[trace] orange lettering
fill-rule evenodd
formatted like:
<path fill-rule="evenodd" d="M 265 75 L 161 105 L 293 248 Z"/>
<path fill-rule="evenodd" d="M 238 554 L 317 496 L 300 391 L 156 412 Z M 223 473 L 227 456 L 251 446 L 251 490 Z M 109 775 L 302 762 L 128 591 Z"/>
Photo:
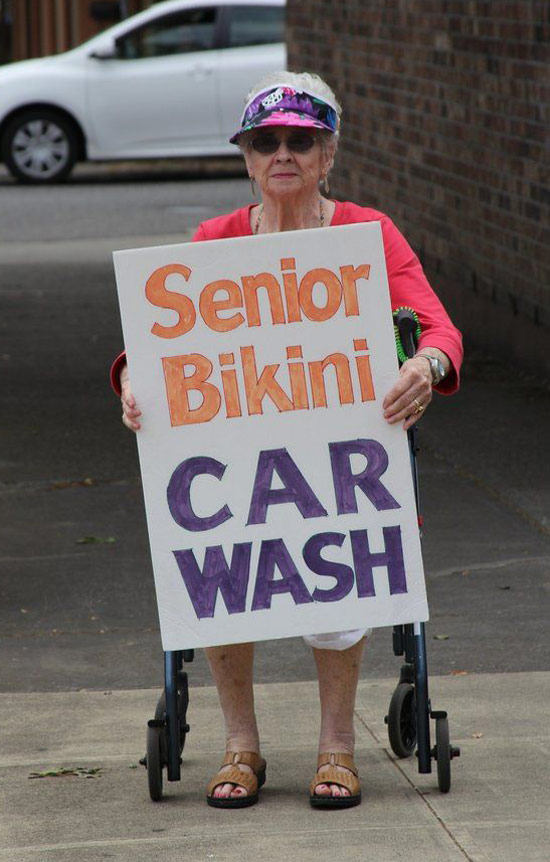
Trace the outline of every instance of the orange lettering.
<path fill-rule="evenodd" d="M 361 395 L 361 399 L 363 402 L 370 401 L 375 399 L 374 389 L 370 364 L 370 356 L 356 356 L 356 362 L 359 379 Z"/>
<path fill-rule="evenodd" d="M 283 272 L 283 282 L 285 294 L 288 322 L 300 322 L 301 318 L 299 300 L 297 279 L 295 271 Z M 284 258 L 280 260 L 281 270 L 295 270 L 295 258 Z"/>
<path fill-rule="evenodd" d="M 308 272 L 301 280 L 299 290 L 300 305 L 308 319 L 319 322 L 324 321 L 334 316 L 340 305 L 342 294 L 342 286 L 336 275 L 330 270 L 323 268 L 317 268 Z M 326 304 L 322 307 L 316 306 L 313 301 L 313 288 L 319 282 L 325 285 L 327 293 Z"/>
<path fill-rule="evenodd" d="M 370 274 L 370 265 L 363 264 L 355 268 L 351 265 L 342 266 L 340 269 L 344 294 L 344 303 L 346 316 L 355 316 L 359 315 L 359 308 L 356 283 L 359 278 L 363 278 L 368 279 Z"/>
<path fill-rule="evenodd" d="M 222 279 L 212 282 L 205 286 L 200 295 L 199 307 L 202 318 L 208 327 L 219 332 L 231 331 L 241 325 L 244 321 L 244 317 L 240 312 L 226 318 L 218 316 L 218 311 L 230 309 L 242 308 L 242 296 L 238 285 L 234 281 Z M 225 291 L 227 298 L 215 300 L 215 295 L 220 291 Z"/>
<path fill-rule="evenodd" d="M 295 409 L 293 403 L 275 379 L 275 375 L 280 366 L 280 364 L 266 365 L 260 376 L 258 377 L 255 359 L 255 351 L 251 345 L 240 349 L 245 389 L 249 415 L 258 414 L 263 414 L 263 398 L 267 395 L 276 406 L 280 412 L 288 411 Z"/>
<path fill-rule="evenodd" d="M 305 370 L 303 362 L 294 362 L 288 366 L 292 398 L 294 405 L 294 409 L 308 409 L 309 407 Z M 302 349 L 299 345 L 286 348 L 287 359 L 302 359 Z"/>
<path fill-rule="evenodd" d="M 266 288 L 267 290 L 272 320 L 273 324 L 281 324 L 286 322 L 285 318 L 280 286 L 276 278 L 271 273 L 261 273 L 255 276 L 243 276 L 242 281 L 244 293 L 244 297 L 248 326 L 257 326 L 261 325 L 257 291 L 261 288 Z"/>
<path fill-rule="evenodd" d="M 361 400 L 364 402 L 375 399 L 373 382 L 370 364 L 370 357 L 368 356 L 356 356 L 356 365 L 359 379 L 361 395 Z M 353 340 L 353 346 L 356 351 L 368 351 L 367 340 L 363 338 Z"/>
<path fill-rule="evenodd" d="M 341 353 L 334 353 L 329 355 L 322 360 L 308 363 L 311 383 L 314 407 L 327 407 L 327 400 L 325 383 L 323 371 L 331 364 L 334 368 L 336 375 L 340 404 L 349 404 L 354 403 L 353 388 L 348 359 L 346 355 Z"/>
<path fill-rule="evenodd" d="M 221 403 L 221 396 L 216 386 L 207 382 L 213 368 L 211 361 L 201 354 L 193 353 L 192 354 L 169 357 L 164 357 L 162 361 L 171 422 L 172 426 L 187 425 L 210 421 L 219 411 Z M 189 391 L 199 392 L 202 397 L 202 404 L 196 408 L 191 407 L 189 401 Z M 184 373 L 186 365 L 193 365 L 195 369 L 193 373 L 188 376 Z"/>
<path fill-rule="evenodd" d="M 172 326 L 164 326 L 158 323 L 154 324 L 151 331 L 154 335 L 163 338 L 176 338 L 193 328 L 196 318 L 196 312 L 192 300 L 185 295 L 173 291 L 169 291 L 165 286 L 166 279 L 173 274 L 180 274 L 187 282 L 192 271 L 184 264 L 168 264 L 154 271 L 146 283 L 145 292 L 147 299 L 155 306 L 171 309 L 177 312 L 179 318 L 178 323 Z"/>
<path fill-rule="evenodd" d="M 226 414 L 227 418 L 236 418 L 242 415 L 237 375 L 236 370 L 232 369 L 224 370 L 222 368 L 221 373 L 222 383 L 226 408 Z M 234 353 L 219 354 L 220 366 L 224 366 L 234 364 Z"/>

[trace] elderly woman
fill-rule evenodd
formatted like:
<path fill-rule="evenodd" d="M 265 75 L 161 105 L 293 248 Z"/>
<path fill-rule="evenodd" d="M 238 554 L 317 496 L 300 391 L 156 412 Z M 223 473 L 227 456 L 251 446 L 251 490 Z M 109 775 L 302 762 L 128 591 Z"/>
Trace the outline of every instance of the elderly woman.
<path fill-rule="evenodd" d="M 432 398 L 432 388 L 449 394 L 456 390 L 462 354 L 461 339 L 429 285 L 415 254 L 389 218 L 382 213 L 347 202 L 335 201 L 321 194 L 320 186 L 328 193 L 327 178 L 333 164 L 338 140 L 341 109 L 331 89 L 316 75 L 283 72 L 266 77 L 249 93 L 240 128 L 230 140 L 241 148 L 252 184 L 257 186 L 262 200 L 200 224 L 193 239 L 197 241 L 240 236 L 375 221 L 381 222 L 392 306 L 412 305 L 420 317 L 422 332 L 416 355 L 401 365 L 400 376 L 383 401 L 384 416 L 389 424 L 401 423 L 405 430 L 422 417 Z M 313 648 L 319 683 L 321 722 L 317 770 L 310 787 L 310 802 L 317 807 L 350 807 L 361 802 L 361 789 L 354 761 L 354 709 L 361 659 L 367 634 L 366 630 L 306 637 Z M 234 808 L 254 804 L 265 778 L 265 762 L 261 756 L 253 693 L 253 643 L 208 648 L 207 654 L 225 720 L 226 752 L 220 769 L 207 788 L 208 804 L 222 808 Z M 124 425 L 139 432 L 141 415 L 131 391 L 124 354 L 116 360 L 112 370 L 113 386 L 121 394 Z"/>

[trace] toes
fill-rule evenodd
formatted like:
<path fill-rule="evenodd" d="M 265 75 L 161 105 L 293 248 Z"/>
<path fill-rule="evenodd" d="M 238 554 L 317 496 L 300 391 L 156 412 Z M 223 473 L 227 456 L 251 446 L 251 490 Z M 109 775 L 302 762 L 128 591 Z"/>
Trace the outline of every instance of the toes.
<path fill-rule="evenodd" d="M 242 797 L 247 795 L 246 789 L 240 786 L 229 783 L 219 785 L 214 789 L 213 796 L 216 798 Z"/>
<path fill-rule="evenodd" d="M 338 784 L 320 784 L 315 787 L 315 795 L 340 797 L 343 796 L 350 796 L 350 790 Z"/>
<path fill-rule="evenodd" d="M 217 798 L 225 798 L 230 796 L 233 789 L 234 789 L 234 785 L 227 783 L 225 784 L 221 784 L 216 787 L 214 791 L 214 796 Z"/>

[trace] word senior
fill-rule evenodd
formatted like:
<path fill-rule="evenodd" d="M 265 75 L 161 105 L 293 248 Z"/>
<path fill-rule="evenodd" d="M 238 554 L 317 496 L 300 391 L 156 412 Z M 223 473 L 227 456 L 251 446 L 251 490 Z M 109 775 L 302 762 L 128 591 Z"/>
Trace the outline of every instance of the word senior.
<path fill-rule="evenodd" d="M 368 530 L 363 528 L 344 532 L 332 530 L 316 533 L 308 538 L 300 553 L 309 573 L 334 579 L 335 583 L 327 587 L 317 586 L 310 592 L 283 538 L 264 538 L 259 546 L 255 580 L 251 603 L 251 611 L 270 609 L 273 595 L 288 593 L 296 604 L 339 601 L 350 593 L 355 584 L 358 598 L 370 598 L 376 595 L 373 568 L 386 567 L 390 595 L 407 593 L 407 586 L 400 525 L 381 527 L 383 550 L 374 552 L 370 546 Z M 252 541 L 233 544 L 231 559 L 227 559 L 221 544 L 206 547 L 202 570 L 192 548 L 172 551 L 198 619 L 214 617 L 217 597 L 220 592 L 229 615 L 246 611 L 253 549 Z M 328 443 L 337 515 L 358 513 L 357 489 L 364 495 L 377 511 L 399 509 L 400 505 L 380 479 L 388 467 L 388 452 L 372 438 Z M 260 451 L 246 525 L 266 524 L 270 506 L 293 503 L 303 519 L 326 517 L 329 513 L 286 448 Z M 214 529 L 234 516 L 227 502 L 212 514 L 198 516 L 193 509 L 191 498 L 192 483 L 196 477 L 208 475 L 221 482 L 227 466 L 209 456 L 196 456 L 184 460 L 173 473 L 167 491 L 167 502 L 173 519 L 183 528 L 194 533 Z M 352 558 L 346 562 L 329 560 L 323 557 L 323 550 L 332 546 L 341 548 L 349 544 Z M 359 472 L 352 472 L 352 458 L 355 454 L 366 458 L 366 466 Z M 275 474 L 281 487 L 272 487 Z"/>
<path fill-rule="evenodd" d="M 290 324 L 302 322 L 302 314 L 311 321 L 323 322 L 333 318 L 343 303 L 345 316 L 359 316 L 357 280 L 369 278 L 370 264 L 344 265 L 339 268 L 340 278 L 329 268 L 315 268 L 309 271 L 298 281 L 295 258 L 282 258 L 280 262 L 283 287 L 275 275 L 267 272 L 242 276 L 239 283 L 229 279 L 219 279 L 204 286 L 200 292 L 198 303 L 200 317 L 207 327 L 217 332 L 226 333 L 244 325 L 254 327 L 262 325 L 258 294 L 260 290 L 266 292 L 272 325 Z M 173 263 L 161 267 L 154 271 L 146 282 L 145 293 L 149 302 L 158 307 L 174 311 L 178 316 L 177 322 L 170 326 L 154 323 L 150 331 L 159 338 L 174 339 L 186 334 L 193 329 L 197 320 L 197 310 L 191 297 L 178 291 L 168 289 L 166 283 L 169 277 L 178 277 L 188 283 L 193 271 L 182 263 Z M 319 283 L 325 287 L 324 302 L 319 303 L 315 288 Z"/>

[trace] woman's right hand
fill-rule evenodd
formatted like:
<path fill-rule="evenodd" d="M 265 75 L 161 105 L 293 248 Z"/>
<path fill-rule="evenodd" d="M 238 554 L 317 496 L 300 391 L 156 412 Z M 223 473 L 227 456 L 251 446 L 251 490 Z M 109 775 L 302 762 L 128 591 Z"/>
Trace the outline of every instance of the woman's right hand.
<path fill-rule="evenodd" d="M 141 412 L 138 408 L 134 397 L 132 393 L 127 366 L 125 365 L 120 373 L 121 395 L 121 400 L 123 412 L 122 417 L 123 424 L 132 431 L 137 432 L 141 427 L 139 420 Z"/>

